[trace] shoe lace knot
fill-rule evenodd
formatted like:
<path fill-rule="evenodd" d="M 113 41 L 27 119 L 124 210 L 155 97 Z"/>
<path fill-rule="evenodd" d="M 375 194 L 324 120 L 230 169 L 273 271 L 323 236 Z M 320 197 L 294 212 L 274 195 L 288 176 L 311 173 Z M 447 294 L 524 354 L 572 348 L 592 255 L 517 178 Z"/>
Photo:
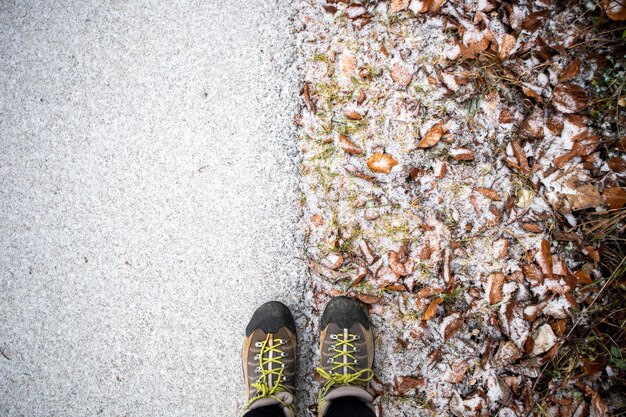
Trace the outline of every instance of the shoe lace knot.
<path fill-rule="evenodd" d="M 361 337 L 347 332 L 329 335 L 336 341 L 329 349 L 335 354 L 329 359 L 329 363 L 333 366 L 327 371 L 320 367 L 316 370 L 326 381 L 321 393 L 324 395 L 334 386 L 348 385 L 358 385 L 367 383 L 373 378 L 374 374 L 372 368 L 357 369 L 358 359 L 353 355 L 359 351 L 353 343 Z"/>

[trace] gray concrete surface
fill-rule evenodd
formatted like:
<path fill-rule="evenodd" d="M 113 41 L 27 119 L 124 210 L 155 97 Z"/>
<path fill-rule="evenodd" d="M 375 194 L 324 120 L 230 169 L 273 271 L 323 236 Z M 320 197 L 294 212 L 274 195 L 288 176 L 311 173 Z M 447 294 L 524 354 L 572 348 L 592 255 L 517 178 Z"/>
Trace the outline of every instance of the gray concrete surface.
<path fill-rule="evenodd" d="M 239 351 L 244 326 L 256 305 L 275 297 L 296 307 L 304 290 L 298 227 L 296 153 L 292 122 L 299 92 L 292 57 L 288 2 L 228 0 L 161 2 L 157 1 L 1 2 L 0 12 L 0 416 L 229 416 L 240 412 L 243 399 Z"/>

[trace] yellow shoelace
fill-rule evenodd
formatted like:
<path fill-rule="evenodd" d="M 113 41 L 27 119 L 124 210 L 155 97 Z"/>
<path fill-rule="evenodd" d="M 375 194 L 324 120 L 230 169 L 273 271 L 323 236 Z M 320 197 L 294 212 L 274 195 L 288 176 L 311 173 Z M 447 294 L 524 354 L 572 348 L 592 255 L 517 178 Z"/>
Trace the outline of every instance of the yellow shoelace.
<path fill-rule="evenodd" d="M 369 382 L 374 376 L 372 369 L 368 368 L 360 370 L 356 370 L 356 357 L 352 354 L 356 353 L 356 347 L 351 343 L 357 340 L 357 336 L 349 333 L 345 339 L 343 334 L 336 334 L 336 342 L 332 350 L 336 353 L 332 358 L 333 367 L 328 372 L 318 366 L 317 371 L 325 380 L 327 380 L 319 396 L 325 395 L 333 386 L 363 384 Z M 340 368 L 345 368 L 348 372 L 337 372 Z M 344 351 L 344 346 L 348 348 Z"/>
<path fill-rule="evenodd" d="M 248 409 L 253 402 L 260 399 L 269 397 L 274 399 L 284 406 L 289 407 L 293 406 L 286 403 L 275 395 L 281 392 L 291 392 L 282 384 L 284 380 L 283 375 L 285 368 L 282 361 L 283 353 L 279 348 L 287 342 L 283 339 L 275 339 L 275 343 L 269 344 L 271 334 L 268 334 L 263 342 L 261 342 L 259 357 L 259 367 L 261 375 L 256 382 L 251 385 L 256 390 L 256 394 L 250 399 L 245 408 Z M 274 364 L 278 367 L 269 369 L 269 364 Z M 270 378 L 272 383 L 270 387 Z"/>

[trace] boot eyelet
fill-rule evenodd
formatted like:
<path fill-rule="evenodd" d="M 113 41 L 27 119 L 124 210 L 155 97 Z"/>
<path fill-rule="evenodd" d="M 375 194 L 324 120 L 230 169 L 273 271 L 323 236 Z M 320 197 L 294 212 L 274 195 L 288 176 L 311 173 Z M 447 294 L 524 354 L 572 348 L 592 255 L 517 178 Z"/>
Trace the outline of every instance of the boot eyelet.
<path fill-rule="evenodd" d="M 357 347 L 355 347 L 353 352 L 356 353 L 360 352 L 360 349 Z"/>
<path fill-rule="evenodd" d="M 328 364 L 334 364 L 334 360 L 333 358 L 329 358 L 327 361 Z"/>
<path fill-rule="evenodd" d="M 258 354 L 254 356 L 254 358 L 255 360 L 259 360 L 260 358 L 260 354 Z"/>
<path fill-rule="evenodd" d="M 285 352 L 282 352 L 281 355 L 281 357 L 285 358 L 286 357 L 289 355 Z"/>
<path fill-rule="evenodd" d="M 339 335 L 333 334 L 331 334 L 330 337 L 331 340 L 336 340 L 338 336 Z"/>
<path fill-rule="evenodd" d="M 286 382 L 287 381 L 287 377 L 285 376 L 283 376 L 282 379 L 283 382 Z"/>
<path fill-rule="evenodd" d="M 335 350 L 336 346 L 337 345 L 334 344 L 330 345 L 329 351 L 330 350 Z"/>
<path fill-rule="evenodd" d="M 256 369 L 255 367 L 255 373 L 260 373 L 261 371 L 261 367 L 257 367 Z"/>
<path fill-rule="evenodd" d="M 262 342 L 256 342 L 255 345 L 255 347 L 262 347 Z"/>
<path fill-rule="evenodd" d="M 355 361 L 352 363 L 357 364 L 360 362 L 358 360 L 353 360 Z"/>

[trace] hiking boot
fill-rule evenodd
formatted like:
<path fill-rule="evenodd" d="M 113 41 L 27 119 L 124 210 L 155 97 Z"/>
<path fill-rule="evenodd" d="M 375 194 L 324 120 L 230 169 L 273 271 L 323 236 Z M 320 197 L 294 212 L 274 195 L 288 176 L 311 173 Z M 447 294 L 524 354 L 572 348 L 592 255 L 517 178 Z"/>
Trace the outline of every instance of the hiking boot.
<path fill-rule="evenodd" d="M 295 413 L 294 401 L 296 360 L 296 331 L 294 319 L 288 308 L 283 303 L 273 301 L 264 304 L 255 311 L 246 329 L 242 353 L 242 359 L 247 402 L 244 412 L 244 416 L 251 410 L 269 406 L 277 406 L 282 409 L 285 417 L 294 417 Z"/>
<path fill-rule="evenodd" d="M 374 347 L 373 336 L 365 306 L 360 302 L 354 299 L 346 297 L 336 297 L 328 303 L 322 316 L 320 327 L 321 331 L 320 350 L 321 366 L 316 370 L 326 380 L 320 391 L 318 401 L 318 417 L 324 417 L 334 399 L 346 397 L 354 397 L 362 401 L 374 411 L 372 403 L 373 397 L 366 391 L 374 374 L 372 370 L 374 355 Z"/>

